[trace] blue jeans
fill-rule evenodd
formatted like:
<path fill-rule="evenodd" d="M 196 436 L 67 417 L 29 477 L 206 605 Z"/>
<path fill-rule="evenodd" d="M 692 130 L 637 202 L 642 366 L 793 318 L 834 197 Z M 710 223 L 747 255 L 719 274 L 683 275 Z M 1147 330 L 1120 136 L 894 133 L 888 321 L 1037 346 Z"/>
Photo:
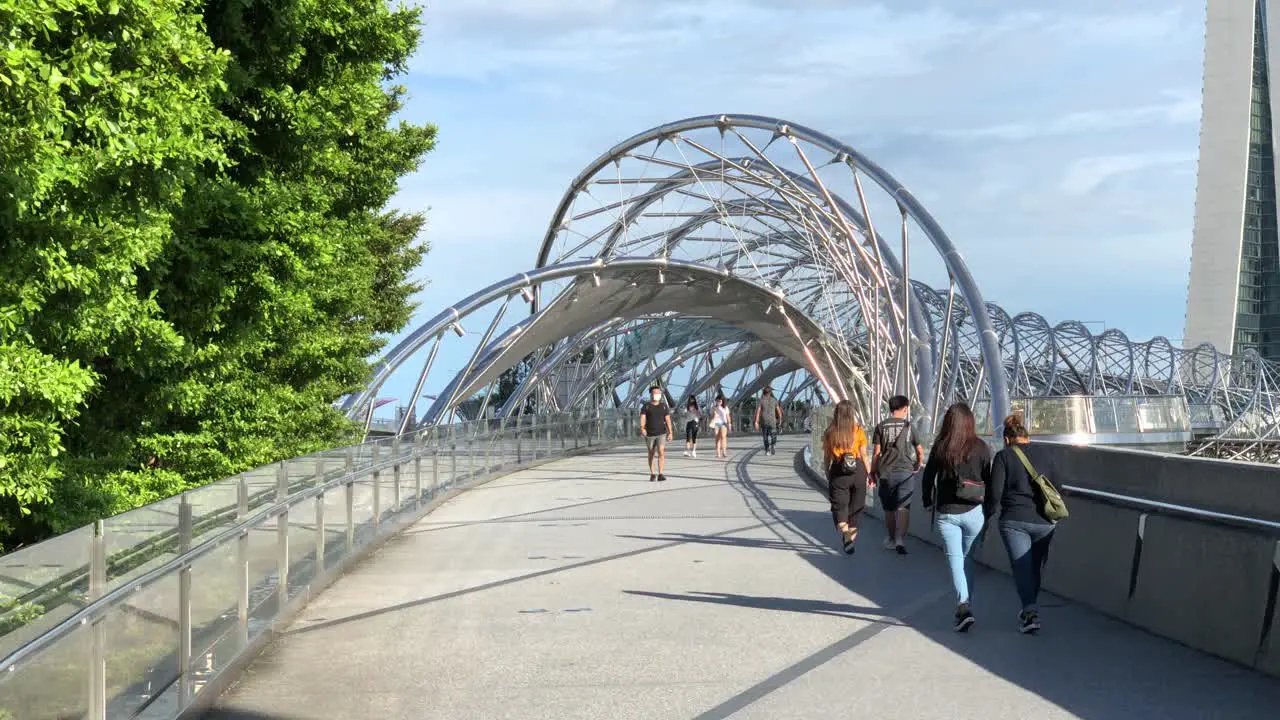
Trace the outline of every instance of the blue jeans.
<path fill-rule="evenodd" d="M 765 450 L 768 451 L 776 448 L 777 438 L 777 425 L 766 425 L 762 424 L 760 427 Z"/>
<path fill-rule="evenodd" d="M 968 603 L 970 599 L 970 576 L 968 556 L 973 545 L 982 532 L 985 522 L 982 506 L 977 506 L 963 514 L 937 514 L 936 527 L 942 538 L 958 603 Z"/>
<path fill-rule="evenodd" d="M 1034 610 L 1041 585 L 1042 570 L 1047 557 L 1055 526 L 1048 524 L 1000 520 L 999 531 L 1009 556 L 1011 568 L 1018 594 L 1024 610 Z"/>

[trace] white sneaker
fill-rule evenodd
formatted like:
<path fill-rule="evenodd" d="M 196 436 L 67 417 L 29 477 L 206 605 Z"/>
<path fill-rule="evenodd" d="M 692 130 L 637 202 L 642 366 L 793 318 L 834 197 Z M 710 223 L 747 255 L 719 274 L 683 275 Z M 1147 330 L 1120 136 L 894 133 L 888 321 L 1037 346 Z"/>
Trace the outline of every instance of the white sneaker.
<path fill-rule="evenodd" d="M 689 457 L 690 454 L 688 450 L 686 449 L 687 450 L 683 451 L 683 456 L 688 457 Z"/>
<path fill-rule="evenodd" d="M 896 548 L 896 544 L 892 538 L 886 537 L 881 545 L 887 550 L 893 550 Z"/>
<path fill-rule="evenodd" d="M 696 449 L 692 451 L 691 450 L 690 457 L 691 457 L 696 459 L 697 455 L 696 454 Z"/>

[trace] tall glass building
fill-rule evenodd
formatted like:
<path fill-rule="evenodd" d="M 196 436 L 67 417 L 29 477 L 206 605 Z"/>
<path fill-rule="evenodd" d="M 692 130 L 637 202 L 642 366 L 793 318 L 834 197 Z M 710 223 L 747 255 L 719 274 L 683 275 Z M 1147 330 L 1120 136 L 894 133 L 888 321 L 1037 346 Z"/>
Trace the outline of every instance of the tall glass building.
<path fill-rule="evenodd" d="M 1193 240 L 1184 343 L 1188 348 L 1207 341 L 1226 353 L 1254 349 L 1264 357 L 1280 360 L 1280 238 L 1277 233 L 1277 195 L 1272 117 L 1278 109 L 1270 92 L 1271 68 L 1276 67 L 1277 51 L 1270 40 L 1280 37 L 1280 5 L 1274 17 L 1268 13 L 1268 0 L 1208 0 L 1202 120 Z"/>

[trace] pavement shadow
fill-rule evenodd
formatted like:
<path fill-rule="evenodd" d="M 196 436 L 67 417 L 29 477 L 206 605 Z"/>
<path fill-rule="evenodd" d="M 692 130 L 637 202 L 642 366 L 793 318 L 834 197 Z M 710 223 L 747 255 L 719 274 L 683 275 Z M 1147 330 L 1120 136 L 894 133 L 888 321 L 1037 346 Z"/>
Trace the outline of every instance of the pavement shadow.
<path fill-rule="evenodd" d="M 278 714 L 268 714 L 245 710 L 229 709 L 214 709 L 200 715 L 201 720 L 296 720 L 296 716 L 289 716 Z"/>
<path fill-rule="evenodd" d="M 696 591 L 682 594 L 676 594 L 647 591 L 623 591 L 630 595 L 662 599 L 725 605 L 747 608 L 826 615 L 848 619 L 856 619 L 869 622 L 897 624 L 893 619 L 884 616 L 882 608 L 797 598 L 747 595 Z"/>
<path fill-rule="evenodd" d="M 713 593 L 675 595 L 636 593 L 682 601 L 713 602 L 792 612 L 811 612 L 842 617 L 872 616 L 887 624 L 907 626 L 959 657 L 1086 720 L 1117 720 L 1138 717 L 1178 719 L 1271 716 L 1280 705 L 1280 681 L 1155 636 L 1090 609 L 1047 595 L 1041 601 L 1045 630 L 1038 636 L 1022 636 L 1014 628 L 1019 605 L 1010 577 L 976 565 L 971 593 L 978 624 L 969 634 L 955 633 L 951 626 L 954 601 L 944 557 L 938 549 L 911 537 L 908 556 L 882 550 L 885 529 L 879 519 L 864 515 L 856 555 L 841 555 L 829 511 L 781 508 L 768 495 L 777 485 L 776 472 L 767 485 L 751 479 L 751 455 L 738 462 L 733 480 L 774 528 L 790 530 L 776 539 L 683 536 L 683 542 L 729 544 L 791 552 L 865 601 L 866 605 L 846 605 L 793 598 L 756 598 Z M 808 657 L 794 668 L 784 669 L 762 687 L 748 689 L 705 717 L 724 717 L 819 666 Z M 801 471 L 795 485 L 825 496 L 825 488 Z M 823 663 L 857 647 L 852 641 L 819 659 Z M 949 681 L 966 673 L 963 665 L 946 669 Z M 981 675 L 974 674 L 973 692 L 984 692 Z"/>

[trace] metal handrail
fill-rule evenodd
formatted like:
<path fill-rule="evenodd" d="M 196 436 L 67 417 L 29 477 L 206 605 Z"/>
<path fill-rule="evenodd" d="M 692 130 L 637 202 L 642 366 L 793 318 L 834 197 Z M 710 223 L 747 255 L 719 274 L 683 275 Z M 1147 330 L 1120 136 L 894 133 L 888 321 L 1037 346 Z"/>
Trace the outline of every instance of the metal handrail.
<path fill-rule="evenodd" d="M 1161 514 L 1167 514 L 1207 523 L 1261 531 L 1280 536 L 1280 522 L 1220 512 L 1115 493 L 1065 484 L 1063 488 L 1070 495 L 1079 495 L 1099 500 L 1108 503 Z"/>

